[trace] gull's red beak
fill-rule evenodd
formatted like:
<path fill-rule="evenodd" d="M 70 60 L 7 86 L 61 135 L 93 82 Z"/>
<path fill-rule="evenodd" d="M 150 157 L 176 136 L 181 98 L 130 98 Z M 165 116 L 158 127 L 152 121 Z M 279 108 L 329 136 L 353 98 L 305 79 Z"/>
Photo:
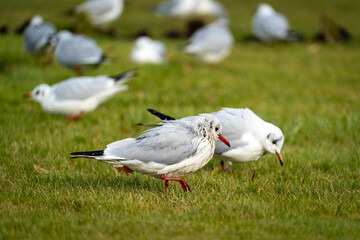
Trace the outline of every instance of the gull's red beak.
<path fill-rule="evenodd" d="M 283 166 L 283 159 L 281 153 L 280 153 L 276 151 L 275 150 L 276 155 L 280 162 L 281 166 Z"/>
<path fill-rule="evenodd" d="M 226 145 L 230 147 L 230 144 L 227 139 L 220 134 L 218 134 L 218 136 L 219 140 L 220 140 L 226 144 Z"/>
<path fill-rule="evenodd" d="M 23 98 L 32 98 L 32 97 L 31 93 L 25 93 L 23 96 Z"/>

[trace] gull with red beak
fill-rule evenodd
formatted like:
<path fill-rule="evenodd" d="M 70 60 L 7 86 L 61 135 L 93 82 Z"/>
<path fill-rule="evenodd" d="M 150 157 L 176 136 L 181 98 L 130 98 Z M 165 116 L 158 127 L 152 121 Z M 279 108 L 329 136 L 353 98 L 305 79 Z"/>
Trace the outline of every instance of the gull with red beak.
<path fill-rule="evenodd" d="M 225 171 L 224 162 L 228 163 L 227 169 L 230 173 L 233 163 L 242 163 L 260 160 L 266 153 L 271 153 L 276 155 L 281 165 L 283 165 L 283 159 L 280 152 L 284 142 L 284 136 L 281 130 L 276 126 L 263 120 L 248 108 L 241 109 L 229 108 L 223 108 L 221 111 L 210 113 L 219 120 L 223 128 L 223 134 L 231 143 L 231 148 L 226 148 L 217 142 L 214 156 L 221 160 L 221 166 L 223 171 Z M 158 112 L 152 109 L 147 110 L 161 120 L 166 120 L 175 119 L 171 117 Z M 193 117 L 186 117 L 185 119 L 190 119 Z"/>
<path fill-rule="evenodd" d="M 201 114 L 200 116 L 194 117 L 190 120 L 172 120 L 161 123 L 160 126 L 150 129 L 140 136 L 136 138 L 129 138 L 114 142 L 108 145 L 105 150 L 78 152 L 70 153 L 77 157 L 94 158 L 100 161 L 116 165 L 121 165 L 131 170 L 159 178 L 165 181 L 165 192 L 167 192 L 169 181 L 175 181 L 179 182 L 185 192 L 191 191 L 190 186 L 181 176 L 195 172 L 207 164 L 213 157 L 215 146 L 215 141 L 218 139 L 230 147 L 229 143 L 221 134 L 221 125 L 219 121 L 216 117 L 209 114 Z"/>
<path fill-rule="evenodd" d="M 129 70 L 129 71 L 113 76 L 108 76 L 102 75 L 94 77 L 75 77 L 57 83 L 51 86 L 45 84 L 41 84 L 34 88 L 31 93 L 24 94 L 24 98 L 30 98 L 40 103 L 44 111 L 53 114 L 68 116 L 69 120 L 73 120 L 84 114 L 97 108 L 98 105 L 109 99 L 117 93 L 128 89 L 127 85 L 125 83 L 131 79 L 136 74 L 136 70 Z"/>

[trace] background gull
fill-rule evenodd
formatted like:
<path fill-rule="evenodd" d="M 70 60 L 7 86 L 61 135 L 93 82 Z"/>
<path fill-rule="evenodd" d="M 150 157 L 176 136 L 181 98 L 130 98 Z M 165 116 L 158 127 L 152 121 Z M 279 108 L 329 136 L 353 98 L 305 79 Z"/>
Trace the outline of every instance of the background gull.
<path fill-rule="evenodd" d="M 171 17 L 182 18 L 200 17 L 209 16 L 217 18 L 222 16 L 222 18 L 227 17 L 227 13 L 223 6 L 220 2 L 213 0 L 169 0 L 163 2 L 159 4 L 155 10 L 155 14 L 159 15 L 163 15 Z"/>
<path fill-rule="evenodd" d="M 196 13 L 194 14 L 201 16 L 211 16 L 217 18 L 228 18 L 228 16 L 227 12 L 221 2 L 213 0 L 200 0 L 197 2 L 199 2 L 195 11 Z"/>
<path fill-rule="evenodd" d="M 283 166 L 283 159 L 281 153 L 281 149 L 284 142 L 284 136 L 281 130 L 276 126 L 263 120 L 248 108 L 241 109 L 229 108 L 224 108 L 217 112 L 209 113 L 219 119 L 223 129 L 223 135 L 228 139 L 231 144 L 231 148 L 225 148 L 217 142 L 215 150 L 215 157 L 221 159 L 221 167 L 224 172 L 224 160 L 228 163 L 227 171 L 231 172 L 232 163 L 241 163 L 255 161 L 259 160 L 267 153 L 275 154 L 280 162 Z M 168 120 L 175 119 L 152 109 L 147 110 L 161 120 Z M 185 120 L 191 121 L 193 117 L 191 116 L 182 119 Z"/>
<path fill-rule="evenodd" d="M 114 142 L 108 145 L 105 150 L 96 151 L 78 152 L 70 153 L 73 155 L 80 157 L 94 158 L 100 161 L 117 165 L 120 164 L 132 170 L 155 177 L 162 178 L 165 182 L 165 192 L 167 192 L 169 181 L 178 181 L 181 185 L 184 191 L 191 191 L 189 184 L 184 179 L 179 177 L 196 171 L 205 166 L 208 161 L 210 161 L 214 153 L 215 144 L 215 140 L 219 139 L 229 146 L 228 142 L 221 134 L 221 126 L 219 121 L 214 116 L 207 114 L 203 114 L 190 121 L 176 120 L 165 122 L 159 127 L 147 130 L 145 133 L 137 138 L 130 138 Z"/>
<path fill-rule="evenodd" d="M 155 10 L 155 14 L 159 15 L 163 15 L 172 17 L 183 18 L 191 17 L 193 15 L 196 8 L 199 3 L 199 0 L 169 0 L 161 3 L 157 6 Z"/>
<path fill-rule="evenodd" d="M 96 26 L 100 26 L 105 25 L 116 20 L 121 14 L 123 10 L 124 5 L 124 1 L 122 0 L 88 0 L 83 3 L 79 5 L 74 9 L 75 13 L 85 13 L 89 20 L 92 25 Z"/>
<path fill-rule="evenodd" d="M 280 40 L 291 41 L 300 40 L 301 36 L 297 33 L 290 30 L 289 26 L 288 21 L 285 16 L 281 14 L 276 12 L 269 4 L 262 3 L 259 4 L 255 13 L 252 20 L 252 29 L 255 36 L 260 40 L 264 42 L 270 42 L 274 40 Z"/>
<path fill-rule="evenodd" d="M 44 22 L 42 16 L 37 15 L 32 18 L 30 23 L 25 30 L 23 35 L 24 39 L 24 47 L 27 52 L 34 55 L 38 57 L 38 56 L 50 53 L 53 49 L 55 45 L 55 37 L 56 29 L 52 23 Z"/>
<path fill-rule="evenodd" d="M 136 70 L 131 70 L 118 75 L 110 77 L 106 76 L 88 77 L 75 77 L 60 82 L 52 86 L 46 84 L 42 84 L 34 88 L 32 92 L 24 95 L 24 97 L 31 98 L 40 103 L 43 109 L 48 113 L 69 116 L 69 120 L 73 120 L 87 112 L 94 110 L 99 104 L 110 98 L 118 92 L 127 90 L 128 87 L 124 84 L 134 76 Z"/>
<path fill-rule="evenodd" d="M 146 63 L 161 64 L 165 62 L 165 56 L 166 48 L 164 44 L 159 41 L 153 40 L 150 38 L 146 36 L 142 36 L 142 37 L 137 38 L 135 42 L 132 50 L 129 57 L 132 62 L 139 63 Z"/>
<path fill-rule="evenodd" d="M 58 40 L 55 51 L 55 56 L 58 62 L 62 65 L 66 67 L 75 69 L 78 75 L 82 75 L 85 66 L 96 66 L 102 63 L 107 60 L 106 56 L 103 54 L 101 49 L 99 48 L 94 40 L 86 36 L 80 35 L 75 35 L 68 31 L 63 30 L 57 34 Z"/>
<path fill-rule="evenodd" d="M 204 27 L 197 30 L 191 37 L 188 44 L 184 49 L 185 53 L 193 54 L 203 61 L 209 64 L 213 64 L 218 62 L 222 60 L 229 55 L 234 39 L 230 31 L 227 26 L 227 19 L 218 19 L 217 21 Z"/>

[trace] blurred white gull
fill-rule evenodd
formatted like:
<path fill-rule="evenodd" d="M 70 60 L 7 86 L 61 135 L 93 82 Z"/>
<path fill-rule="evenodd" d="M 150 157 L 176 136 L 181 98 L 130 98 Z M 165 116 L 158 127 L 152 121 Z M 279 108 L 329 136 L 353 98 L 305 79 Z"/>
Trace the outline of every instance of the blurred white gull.
<path fill-rule="evenodd" d="M 281 154 L 281 150 L 284 142 L 284 136 L 281 130 L 276 126 L 263 120 L 248 108 L 241 109 L 229 108 L 224 108 L 217 112 L 209 113 L 219 119 L 223 129 L 223 135 L 231 144 L 231 148 L 224 148 L 221 143 L 217 142 L 215 150 L 215 157 L 220 159 L 222 170 L 225 171 L 224 166 L 224 160 L 228 163 L 227 171 L 231 172 L 232 163 L 241 163 L 255 161 L 259 160 L 267 153 L 275 154 L 277 157 L 281 165 L 283 165 L 283 159 Z M 161 120 L 166 121 L 175 119 L 152 109 L 148 109 L 148 111 Z M 182 118 L 182 120 L 192 121 L 193 116 Z"/>
<path fill-rule="evenodd" d="M 42 16 L 37 15 L 32 18 L 30 23 L 27 27 L 24 32 L 24 47 L 27 52 L 36 56 L 45 55 L 51 53 L 53 50 L 56 42 L 55 39 L 56 29 L 52 23 L 44 22 Z"/>
<path fill-rule="evenodd" d="M 133 62 L 143 64 L 141 63 L 146 63 L 161 64 L 165 62 L 165 58 L 166 48 L 164 44 L 159 41 L 153 40 L 147 36 L 143 36 L 136 39 L 134 46 L 130 54 L 130 60 Z"/>
<path fill-rule="evenodd" d="M 97 66 L 109 59 L 103 54 L 103 53 L 94 40 L 86 36 L 80 35 L 75 35 L 68 31 L 63 30 L 57 34 L 58 42 L 56 46 L 55 53 L 55 57 L 58 62 L 62 65 L 69 68 L 75 69 L 78 75 L 82 75 L 84 69 L 83 68 L 87 66 Z"/>
<path fill-rule="evenodd" d="M 195 55 L 201 60 L 209 64 L 213 64 L 218 62 L 222 60 L 229 55 L 234 39 L 227 25 L 228 20 L 224 19 L 218 19 L 218 20 L 195 31 L 189 40 L 188 45 L 183 49 L 186 53 Z"/>
<path fill-rule="evenodd" d="M 157 6 L 155 10 L 155 14 L 159 15 L 163 15 L 172 17 L 185 18 L 192 16 L 198 4 L 199 0 L 168 0 L 161 3 Z"/>
<path fill-rule="evenodd" d="M 198 2 L 199 2 L 195 11 L 195 15 L 202 16 L 210 16 L 218 18 L 226 18 L 229 16 L 228 15 L 224 7 L 219 1 L 211 0 L 198 0 Z"/>
<path fill-rule="evenodd" d="M 192 173 L 200 169 L 210 161 L 214 153 L 215 141 L 218 139 L 230 147 L 229 143 L 221 134 L 221 126 L 219 122 L 215 117 L 208 114 L 202 114 L 191 121 L 176 120 L 165 122 L 161 126 L 147 130 L 144 134 L 136 138 L 128 138 L 108 144 L 105 150 L 90 151 L 82 152 L 74 152 L 70 154 L 79 157 L 94 158 L 101 162 L 124 166 L 132 170 L 155 177 L 159 178 L 165 181 L 165 192 L 167 192 L 169 181 L 176 181 L 180 183 L 184 191 L 191 191 L 190 185 L 180 176 Z"/>
<path fill-rule="evenodd" d="M 276 12 L 270 5 L 265 3 L 259 4 L 255 13 L 252 20 L 252 30 L 255 36 L 260 40 L 264 42 L 270 42 L 274 40 L 278 40 L 293 41 L 298 40 L 302 37 L 299 34 L 292 31 L 290 31 L 288 21 L 285 16 L 281 14 Z"/>
<path fill-rule="evenodd" d="M 123 10 L 124 5 L 124 1 L 122 0 L 88 0 L 83 3 L 79 5 L 74 9 L 75 13 L 85 13 L 87 16 L 91 24 L 95 26 L 100 26 L 105 25 L 116 20 L 121 14 Z"/>
<path fill-rule="evenodd" d="M 42 84 L 34 88 L 34 90 L 30 93 L 25 94 L 24 97 L 31 98 L 35 101 L 39 102 L 44 110 L 49 113 L 69 116 L 69 120 L 73 120 L 86 113 L 95 109 L 100 104 L 110 98 L 118 92 L 127 90 L 127 85 L 123 85 L 135 75 L 135 70 L 131 70 L 118 75 L 110 77 L 106 76 L 86 77 L 75 77 L 60 82 L 52 86 L 46 84 Z"/>
<path fill-rule="evenodd" d="M 155 10 L 156 15 L 163 15 L 173 17 L 181 18 L 200 17 L 206 16 L 219 17 L 227 17 L 227 14 L 223 6 L 220 2 L 213 0 L 169 0 L 163 2 L 159 4 Z"/>

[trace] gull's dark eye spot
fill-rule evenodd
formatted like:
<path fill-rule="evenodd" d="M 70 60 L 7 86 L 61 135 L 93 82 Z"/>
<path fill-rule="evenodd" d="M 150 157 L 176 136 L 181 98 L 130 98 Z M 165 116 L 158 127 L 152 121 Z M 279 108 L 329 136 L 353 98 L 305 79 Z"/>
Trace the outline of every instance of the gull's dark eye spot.
<path fill-rule="evenodd" d="M 273 140 L 273 142 L 271 143 L 276 144 L 277 142 L 277 140 Z"/>
<path fill-rule="evenodd" d="M 219 129 L 218 127 L 215 127 L 215 128 L 216 133 Z"/>
<path fill-rule="evenodd" d="M 40 92 L 38 89 L 35 93 L 35 95 L 38 95 Z"/>

